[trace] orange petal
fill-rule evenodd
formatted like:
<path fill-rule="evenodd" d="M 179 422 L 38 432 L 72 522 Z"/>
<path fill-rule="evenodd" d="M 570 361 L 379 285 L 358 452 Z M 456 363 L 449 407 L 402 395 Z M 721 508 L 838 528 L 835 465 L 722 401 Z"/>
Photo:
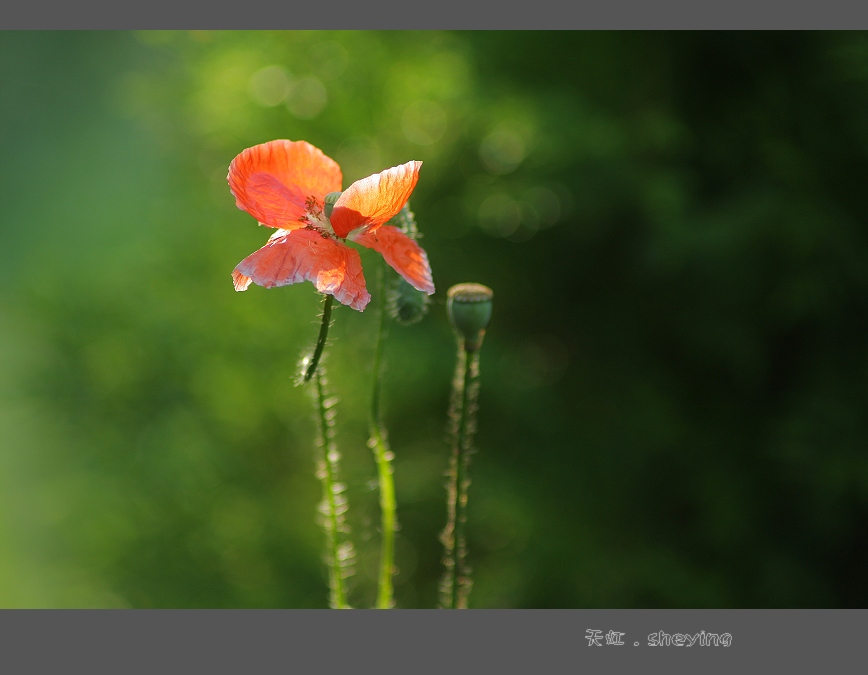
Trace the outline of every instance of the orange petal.
<path fill-rule="evenodd" d="M 338 164 L 315 147 L 304 141 L 275 140 L 246 149 L 233 160 L 229 169 L 228 180 L 232 193 L 236 198 L 237 207 L 248 212 L 264 225 L 277 228 L 292 229 L 303 227 L 299 220 L 306 211 L 306 201 L 313 196 L 321 207 L 323 198 L 327 193 L 341 190 L 342 174 Z"/>
<path fill-rule="evenodd" d="M 344 191 L 335 204 L 330 220 L 336 234 L 341 237 L 346 237 L 352 230 L 365 225 L 375 228 L 395 216 L 408 200 L 418 180 L 421 161 L 410 161 L 405 164 L 391 168 L 355 182 Z"/>
<path fill-rule="evenodd" d="M 393 268 L 409 283 L 417 289 L 430 295 L 435 292 L 431 270 L 425 251 L 412 239 L 397 228 L 392 226 L 382 226 L 374 231 L 366 231 L 351 237 L 352 241 L 381 253 L 388 264 Z"/>
<path fill-rule="evenodd" d="M 234 270 L 233 279 L 237 291 L 244 291 L 251 282 L 266 288 L 289 285 L 307 280 L 313 282 L 319 292 L 333 295 L 338 301 L 360 311 L 364 309 L 371 297 L 367 291 L 362 271 L 361 260 L 358 252 L 330 237 L 325 236 L 313 230 L 298 229 L 290 232 L 278 232 L 270 238 L 266 245 L 243 260 Z"/>
<path fill-rule="evenodd" d="M 252 280 L 251 278 L 242 274 L 236 269 L 232 273 L 233 283 L 235 290 L 240 292 L 247 290 Z"/>

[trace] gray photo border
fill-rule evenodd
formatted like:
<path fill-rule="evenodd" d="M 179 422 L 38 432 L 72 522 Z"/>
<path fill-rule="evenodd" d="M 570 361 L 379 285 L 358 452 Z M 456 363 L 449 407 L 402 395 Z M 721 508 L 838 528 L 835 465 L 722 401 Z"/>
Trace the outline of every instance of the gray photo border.
<path fill-rule="evenodd" d="M 868 610 L 397 610 L 390 611 L 274 610 L 1 610 L 0 615 L 0 665 L 6 673 L 37 673 L 84 667 L 90 673 L 181 672 L 313 672 L 446 673 L 666 672 L 670 673 L 797 672 L 859 672 L 858 664 L 864 663 L 864 627 L 868 625 Z"/>
<path fill-rule="evenodd" d="M 423 30 L 582 30 L 586 29 L 725 30 L 735 29 L 766 30 L 848 30 L 868 28 L 868 5 L 852 0 L 729 0 L 602 0 L 573 3 L 562 0 L 540 0 L 491 4 L 485 0 L 440 0 L 432 3 L 371 0 L 364 2 L 337 0 L 328 3 L 296 1 L 248 0 L 243 3 L 207 4 L 186 0 L 153 0 L 147 3 L 121 3 L 98 0 L 71 3 L 60 0 L 37 0 L 4 7 L 0 29 L 142 30 L 147 29 L 191 29 L 254 30 L 258 29 Z"/>

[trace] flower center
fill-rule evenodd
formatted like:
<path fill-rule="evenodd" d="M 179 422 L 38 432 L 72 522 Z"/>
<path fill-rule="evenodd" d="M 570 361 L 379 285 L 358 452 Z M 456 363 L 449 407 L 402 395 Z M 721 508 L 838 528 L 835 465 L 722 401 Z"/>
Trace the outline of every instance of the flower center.
<path fill-rule="evenodd" d="M 309 228 L 314 229 L 327 236 L 337 237 L 330 222 L 323 211 L 315 197 L 309 197 L 306 201 L 306 211 L 301 220 L 306 223 Z"/>

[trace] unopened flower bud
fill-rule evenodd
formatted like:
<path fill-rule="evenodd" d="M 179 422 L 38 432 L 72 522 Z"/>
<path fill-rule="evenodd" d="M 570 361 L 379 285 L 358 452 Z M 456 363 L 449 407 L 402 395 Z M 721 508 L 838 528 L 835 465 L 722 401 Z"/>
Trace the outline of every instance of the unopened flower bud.
<path fill-rule="evenodd" d="M 343 192 L 329 192 L 324 198 L 324 213 L 327 218 L 330 218 L 334 207 L 334 205 Z"/>
<path fill-rule="evenodd" d="M 416 289 L 404 279 L 399 277 L 393 288 L 388 295 L 387 310 L 392 318 L 402 325 L 409 325 L 422 320 L 428 310 L 429 300 L 427 294 Z"/>
<path fill-rule="evenodd" d="M 450 321 L 455 331 L 463 342 L 465 350 L 469 352 L 478 350 L 481 346 L 486 329 L 490 322 L 492 310 L 493 291 L 485 285 L 474 283 L 462 283 L 451 287 L 447 293 L 447 309 Z"/>

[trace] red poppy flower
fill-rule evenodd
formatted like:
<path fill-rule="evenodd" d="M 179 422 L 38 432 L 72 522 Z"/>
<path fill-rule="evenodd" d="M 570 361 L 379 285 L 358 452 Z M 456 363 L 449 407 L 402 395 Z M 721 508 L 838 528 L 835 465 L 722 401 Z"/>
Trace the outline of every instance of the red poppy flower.
<path fill-rule="evenodd" d="M 370 300 L 363 275 L 359 252 L 343 243 L 347 239 L 382 254 L 387 263 L 414 287 L 431 295 L 435 290 L 426 253 L 416 242 L 396 227 L 383 225 L 400 211 L 409 198 L 417 182 L 421 161 L 411 161 L 355 182 L 343 192 L 334 204 L 330 217 L 325 214 L 325 196 L 341 191 L 342 176 L 339 164 L 305 141 L 276 140 L 246 149 L 233 160 L 229 168 L 228 181 L 238 207 L 254 216 L 261 225 L 277 229 L 266 245 L 243 260 L 232 273 L 235 290 L 244 291 L 252 283 L 268 288 L 311 280 L 320 292 L 332 295 L 341 303 L 362 311 Z"/>

